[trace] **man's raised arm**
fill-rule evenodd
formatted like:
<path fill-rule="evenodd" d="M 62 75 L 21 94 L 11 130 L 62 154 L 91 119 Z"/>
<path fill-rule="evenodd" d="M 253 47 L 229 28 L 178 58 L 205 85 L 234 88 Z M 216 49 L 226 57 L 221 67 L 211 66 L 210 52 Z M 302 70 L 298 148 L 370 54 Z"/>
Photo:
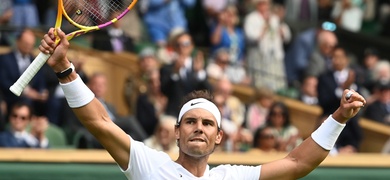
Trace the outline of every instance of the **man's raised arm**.
<path fill-rule="evenodd" d="M 114 159 L 122 169 L 126 170 L 128 168 L 130 147 L 130 141 L 128 135 L 121 129 L 111 121 L 107 112 L 100 102 L 95 98 L 93 93 L 89 89 L 82 81 L 78 75 L 74 70 L 69 74 L 62 75 L 65 77 L 59 78 L 60 84 L 70 107 L 84 126 L 93 134 Z M 67 59 L 66 55 L 69 45 L 69 43 L 64 34 L 60 29 L 55 29 L 51 28 L 48 33 L 44 37 L 39 48 L 45 54 L 51 54 L 48 63 L 55 73 L 64 72 L 71 67 L 71 63 Z M 54 31 L 57 31 L 58 38 L 61 40 L 56 47 Z"/>
<path fill-rule="evenodd" d="M 343 129 L 347 121 L 358 113 L 358 112 L 366 103 L 365 99 L 359 94 L 353 91 L 345 90 L 338 109 L 330 116 L 323 123 L 315 132 L 300 145 L 292 151 L 283 159 L 268 163 L 262 165 L 260 180 L 277 179 L 298 179 L 308 174 L 313 170 L 325 159 L 329 152 L 333 147 L 339 135 Z M 351 98 L 346 98 L 347 94 L 352 93 Z"/>

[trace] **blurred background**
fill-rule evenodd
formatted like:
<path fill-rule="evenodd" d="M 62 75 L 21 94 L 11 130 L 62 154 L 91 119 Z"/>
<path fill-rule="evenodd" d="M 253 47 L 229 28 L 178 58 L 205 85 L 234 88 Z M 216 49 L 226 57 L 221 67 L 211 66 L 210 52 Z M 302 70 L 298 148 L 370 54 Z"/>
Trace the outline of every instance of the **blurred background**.
<path fill-rule="evenodd" d="M 223 115 L 222 127 L 226 135 L 209 160 L 211 166 L 222 164 L 238 164 L 257 165 L 281 158 L 307 138 L 338 106 L 343 89 L 354 89 L 366 98 L 367 104 L 358 115 L 350 120 L 327 159 L 315 170 L 304 179 L 388 179 L 390 162 L 390 1 L 382 0 L 140 0 L 131 12 L 111 27 L 72 39 L 68 58 L 72 61 L 83 80 L 102 103 L 115 123 L 135 139 L 144 142 L 147 146 L 169 153 L 174 159 L 178 152 L 174 136 L 174 125 L 179 111 L 180 99 L 186 94 L 194 90 L 207 89 L 213 93 L 215 102 Z M 55 75 L 46 64 L 18 98 L 8 90 L 39 52 L 37 48 L 44 33 L 55 24 L 57 0 L 1 0 L 0 5 L 0 179 L 54 179 L 105 179 L 125 179 L 116 164 L 89 132 L 81 125 L 68 106 Z M 61 28 L 66 32 L 76 30 L 65 19 Z M 98 1 L 105 4 L 110 1 Z"/>

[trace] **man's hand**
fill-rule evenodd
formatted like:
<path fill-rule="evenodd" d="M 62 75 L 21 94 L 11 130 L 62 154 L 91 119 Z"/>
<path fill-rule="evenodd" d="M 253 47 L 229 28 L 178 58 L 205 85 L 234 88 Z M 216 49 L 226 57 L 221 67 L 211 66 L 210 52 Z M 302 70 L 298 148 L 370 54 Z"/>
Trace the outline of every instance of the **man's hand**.
<path fill-rule="evenodd" d="M 366 100 L 358 93 L 353 90 L 350 90 L 346 89 L 345 91 L 344 89 L 343 95 L 341 99 L 339 108 L 333 113 L 332 117 L 339 122 L 344 124 L 345 122 L 346 124 L 347 120 L 355 116 L 359 111 L 366 103 Z M 348 99 L 347 100 L 346 96 L 349 91 L 353 92 L 352 93 L 351 97 Z"/>
<path fill-rule="evenodd" d="M 41 45 L 39 46 L 39 50 L 44 53 L 47 54 L 51 54 L 51 56 L 48 61 L 48 65 L 52 67 L 52 69 L 56 72 L 60 72 L 70 67 L 70 63 L 67 58 L 66 55 L 69 45 L 69 43 L 64 32 L 60 29 L 59 28 L 55 29 L 51 27 L 47 34 L 45 34 L 43 39 L 41 41 Z M 60 41 L 56 44 L 56 38 Z"/>
<path fill-rule="evenodd" d="M 204 69 L 204 56 L 202 51 L 198 51 L 194 59 L 193 66 L 194 71 L 197 72 L 198 72 Z"/>

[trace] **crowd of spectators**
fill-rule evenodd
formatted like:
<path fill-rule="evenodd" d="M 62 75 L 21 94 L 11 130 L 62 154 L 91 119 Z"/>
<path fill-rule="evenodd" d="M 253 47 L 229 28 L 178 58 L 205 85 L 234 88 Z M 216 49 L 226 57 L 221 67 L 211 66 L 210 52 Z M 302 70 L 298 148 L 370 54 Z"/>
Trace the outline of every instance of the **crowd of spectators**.
<path fill-rule="evenodd" d="M 289 111 L 286 105 L 276 99 L 276 95 L 286 95 L 310 105 L 317 105 L 323 109 L 319 123 L 338 107 L 343 89 L 347 88 L 357 90 L 366 97 L 368 104 L 361 114 L 351 120 L 337 142 L 334 153 L 357 153 L 363 136 L 358 121 L 362 116 L 390 126 L 390 64 L 376 47 L 367 46 L 363 57 L 358 57 L 341 44 L 334 29 L 341 29 L 351 34 L 362 32 L 367 25 L 374 23 L 381 28 L 375 32 L 377 36 L 387 37 L 390 32 L 390 5 L 387 1 L 353 0 L 242 0 L 143 0 L 123 19 L 107 29 L 92 34 L 91 47 L 100 50 L 115 53 L 129 52 L 138 54 L 139 74 L 131 76 L 126 83 L 133 87 L 131 95 L 126 96 L 132 106 L 130 111 L 135 113 L 127 116 L 119 116 L 116 112 L 114 106 L 104 99 L 106 91 L 109 86 L 105 75 L 99 72 L 89 76 L 83 74 L 83 64 L 76 64 L 76 69 L 106 109 L 111 119 L 134 138 L 160 150 L 169 151 L 176 148 L 173 133 L 173 120 L 178 114 L 181 97 L 192 91 L 205 89 L 213 92 L 216 104 L 222 113 L 222 126 L 226 136 L 218 150 L 227 151 L 246 151 L 252 147 L 267 151 L 290 151 L 302 141 L 298 129 L 290 123 Z M 33 80 L 23 92 L 21 97 L 14 96 L 8 89 L 32 61 L 35 37 L 31 29 L 45 28 L 55 18 L 44 14 L 54 14 L 55 4 L 47 2 L 41 4 L 33 0 L 1 0 L 0 5 L 0 27 L 17 27 L 23 31 L 8 32 L 0 30 L 0 45 L 10 46 L 14 37 L 15 45 L 10 53 L 0 55 L 0 146 L 13 147 L 51 147 L 43 132 L 49 126 L 59 126 L 65 131 L 69 144 L 73 143 L 77 148 L 101 148 L 97 141 L 83 127 L 67 106 L 55 76 L 44 66 Z M 232 93 L 232 85 L 248 86 L 255 88 L 255 95 L 250 103 L 244 103 Z M 6 36 L 7 32 L 17 36 Z"/>

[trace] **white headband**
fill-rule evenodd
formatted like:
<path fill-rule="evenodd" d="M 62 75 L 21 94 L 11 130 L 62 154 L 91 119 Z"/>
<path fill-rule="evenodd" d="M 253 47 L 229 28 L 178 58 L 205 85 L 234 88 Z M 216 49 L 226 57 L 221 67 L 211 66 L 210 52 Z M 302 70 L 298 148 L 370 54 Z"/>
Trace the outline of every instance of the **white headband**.
<path fill-rule="evenodd" d="M 205 109 L 206 110 L 213 114 L 217 122 L 219 129 L 221 126 L 221 114 L 219 110 L 215 104 L 206 99 L 202 98 L 196 98 L 198 99 L 193 99 L 184 104 L 180 111 L 178 119 L 177 124 L 179 124 L 183 115 L 190 110 L 197 108 Z"/>

